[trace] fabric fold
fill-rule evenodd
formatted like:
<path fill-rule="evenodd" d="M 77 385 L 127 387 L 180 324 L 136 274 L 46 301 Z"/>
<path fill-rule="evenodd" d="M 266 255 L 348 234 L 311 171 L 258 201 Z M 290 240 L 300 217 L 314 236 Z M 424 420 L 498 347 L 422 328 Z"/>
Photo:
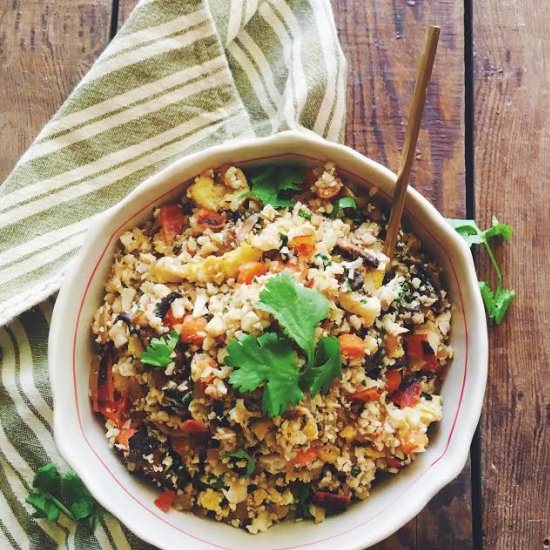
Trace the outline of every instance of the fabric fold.
<path fill-rule="evenodd" d="M 92 534 L 64 519 L 57 525 L 33 519 L 25 499 L 31 487 L 33 472 L 45 462 L 54 461 L 63 467 L 54 444 L 52 430 L 52 403 L 47 372 L 47 339 L 54 298 L 46 299 L 57 291 L 95 216 L 118 202 L 145 179 L 181 157 L 214 144 L 242 138 L 267 135 L 290 128 L 306 128 L 335 141 L 344 139 L 346 63 L 339 44 L 329 0 L 141 0 L 129 19 L 0 186 L 0 547 L 57 548 L 149 548 L 110 516 L 101 522 Z"/>

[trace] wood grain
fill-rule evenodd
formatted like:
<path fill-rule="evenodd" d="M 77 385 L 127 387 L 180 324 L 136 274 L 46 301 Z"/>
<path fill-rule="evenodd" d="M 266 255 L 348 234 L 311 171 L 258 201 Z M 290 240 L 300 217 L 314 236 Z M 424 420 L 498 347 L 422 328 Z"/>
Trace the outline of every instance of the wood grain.
<path fill-rule="evenodd" d="M 516 289 L 517 296 L 505 321 L 500 327 L 490 329 L 490 371 L 481 431 L 483 535 L 483 547 L 494 550 L 550 548 L 550 378 L 547 373 L 550 362 L 550 295 L 548 281 L 550 242 L 548 238 L 550 205 L 550 40 L 550 11 L 548 3 L 537 0 L 502 0 L 498 2 L 474 2 L 475 76 L 475 159 L 476 217 L 483 226 L 488 225 L 493 214 L 515 227 L 513 242 L 497 250 L 507 285 Z M 482 276 L 490 278 L 492 274 L 484 255 L 479 254 Z"/>
<path fill-rule="evenodd" d="M 418 151 L 412 183 L 446 215 L 459 217 L 465 215 L 464 114 L 464 46 L 463 3 L 452 0 L 406 2 L 397 0 L 382 2 L 354 2 L 350 0 L 334 0 L 333 5 L 339 33 L 349 66 L 348 81 L 348 107 L 347 144 L 397 171 L 409 102 L 414 86 L 416 61 L 423 43 L 425 27 L 429 24 L 441 25 L 441 37 L 418 145 Z M 393 536 L 377 546 L 378 550 L 433 549 L 468 549 L 473 547 L 471 512 L 470 469 L 468 464 L 461 476 L 437 495 L 420 515 Z"/>
<path fill-rule="evenodd" d="M 0 156 L 0 183 L 7 176 L 17 160 L 86 71 L 108 42 L 111 0 L 89 0 L 76 3 L 70 0 L 3 0 L 0 4 L 0 72 L 1 76 L 0 111 L 0 137 L 3 152 Z"/>
<path fill-rule="evenodd" d="M 138 4 L 139 0 L 119 0 L 119 11 L 118 15 L 119 27 L 124 23 L 134 8 Z"/>

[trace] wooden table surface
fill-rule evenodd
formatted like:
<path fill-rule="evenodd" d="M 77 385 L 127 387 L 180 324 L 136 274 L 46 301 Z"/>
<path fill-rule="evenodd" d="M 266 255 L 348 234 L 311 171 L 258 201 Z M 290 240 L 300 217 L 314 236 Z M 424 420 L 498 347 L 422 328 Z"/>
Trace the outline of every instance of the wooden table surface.
<path fill-rule="evenodd" d="M 376 547 L 380 549 L 487 549 L 525 550 L 550 548 L 550 336 L 550 237 L 550 1 L 544 0 L 332 0 L 341 40 L 349 63 L 347 144 L 395 169 L 404 133 L 408 102 L 413 89 L 415 63 L 426 25 L 434 22 L 442 27 L 440 46 L 419 143 L 414 185 L 447 216 L 473 217 L 484 227 L 494 214 L 515 228 L 514 241 L 497 253 L 509 285 L 518 293 L 506 322 L 490 331 L 490 369 L 483 416 L 463 473 L 431 501 L 423 512 L 397 533 Z M 127 0 L 0 0 L 0 182 L 4 179 L 16 161 L 112 37 L 137 2 Z M 492 277 L 486 258 L 480 254 L 478 265 L 481 278 Z"/>

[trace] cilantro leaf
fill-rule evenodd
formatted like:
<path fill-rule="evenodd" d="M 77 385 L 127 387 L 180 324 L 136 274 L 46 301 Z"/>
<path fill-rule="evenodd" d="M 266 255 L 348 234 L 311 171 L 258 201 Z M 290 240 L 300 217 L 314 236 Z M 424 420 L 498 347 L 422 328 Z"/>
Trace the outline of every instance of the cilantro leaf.
<path fill-rule="evenodd" d="M 237 449 L 236 451 L 230 452 L 226 452 L 223 457 L 229 458 L 233 458 L 242 459 L 246 461 L 246 467 L 245 472 L 246 476 L 250 477 L 255 471 L 256 467 L 256 461 L 251 457 L 249 453 L 242 449 Z"/>
<path fill-rule="evenodd" d="M 47 519 L 55 523 L 62 512 L 73 521 L 86 520 L 92 529 L 97 520 L 102 514 L 103 510 L 93 497 L 77 475 L 73 471 L 68 471 L 61 476 L 56 465 L 50 463 L 41 467 L 36 473 L 33 480 L 33 490 L 25 501 L 30 504 L 36 509 L 32 517 Z"/>
<path fill-rule="evenodd" d="M 165 338 L 153 338 L 147 348 L 143 352 L 140 359 L 143 364 L 160 367 L 167 366 L 172 360 L 171 356 L 179 340 L 179 335 L 176 330 L 172 330 Z"/>
<path fill-rule="evenodd" d="M 505 242 L 511 239 L 513 232 L 513 228 L 509 225 L 500 223 L 494 215 L 492 218 L 492 226 L 487 229 L 483 231 L 483 235 L 488 239 L 494 237 L 500 236 Z"/>
<path fill-rule="evenodd" d="M 232 340 L 227 347 L 228 354 L 225 360 L 226 364 L 234 368 L 229 380 L 230 384 L 242 393 L 256 390 L 259 386 L 263 386 L 262 409 L 264 413 L 271 417 L 278 416 L 287 409 L 289 405 L 295 405 L 304 397 L 299 385 L 299 372 L 294 351 L 286 339 L 280 338 L 276 333 L 268 332 L 259 337 L 247 335 L 238 340 Z"/>
<path fill-rule="evenodd" d="M 329 390 L 333 380 L 342 378 L 342 370 L 340 348 L 339 340 L 334 337 L 324 337 L 319 341 L 315 355 L 315 361 L 313 366 L 306 369 L 302 376 L 302 388 L 308 389 L 310 394 L 314 395 L 320 392 L 325 394 Z"/>
<path fill-rule="evenodd" d="M 297 283 L 295 279 L 286 271 L 271 278 L 260 295 L 260 300 L 257 307 L 272 314 L 280 324 L 285 334 L 303 349 L 308 359 L 309 364 L 313 363 L 315 330 L 319 322 L 327 317 L 329 306 L 328 300 L 320 293 Z"/>
<path fill-rule="evenodd" d="M 490 261 L 495 271 L 497 280 L 497 287 L 494 292 L 487 282 L 480 281 L 479 286 L 487 314 L 490 320 L 496 324 L 501 323 L 515 295 L 515 291 L 504 288 L 503 275 L 494 255 L 493 251 L 489 242 L 491 238 L 500 237 L 505 241 L 511 240 L 513 231 L 511 225 L 500 223 L 497 218 L 492 216 L 492 226 L 482 231 L 473 220 L 447 219 L 447 223 L 457 231 L 463 238 L 470 248 L 473 244 L 482 244 L 486 251 Z"/>
<path fill-rule="evenodd" d="M 481 231 L 474 220 L 464 219 L 466 220 L 458 219 L 446 219 L 447 223 L 454 228 L 457 233 L 462 236 L 468 246 L 470 247 L 474 244 L 482 244 L 484 241 Z"/>
<path fill-rule="evenodd" d="M 350 208 L 357 209 L 357 204 L 355 198 L 350 196 L 346 196 L 338 199 L 337 203 L 333 207 L 333 209 L 330 214 L 330 219 L 335 219 L 342 209 Z"/>
<path fill-rule="evenodd" d="M 291 196 L 301 189 L 301 184 L 305 177 L 305 169 L 295 166 L 282 166 L 270 165 L 258 168 L 250 172 L 247 176 L 251 185 L 251 194 L 261 201 L 264 205 L 269 204 L 276 208 L 287 207 L 291 205 Z"/>
<path fill-rule="evenodd" d="M 499 287 L 494 292 L 486 281 L 480 281 L 479 284 L 481 294 L 490 320 L 497 324 L 497 325 L 501 323 L 515 295 L 515 291 Z"/>

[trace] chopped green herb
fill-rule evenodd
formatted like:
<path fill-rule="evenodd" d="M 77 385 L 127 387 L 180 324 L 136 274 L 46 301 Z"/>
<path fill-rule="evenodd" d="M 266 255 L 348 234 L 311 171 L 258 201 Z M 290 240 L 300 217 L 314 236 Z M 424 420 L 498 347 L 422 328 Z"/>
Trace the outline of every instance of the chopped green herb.
<path fill-rule="evenodd" d="M 314 365 L 307 367 L 301 378 L 302 388 L 307 389 L 311 395 L 328 392 L 333 381 L 342 378 L 342 369 L 339 339 L 331 336 L 322 338 L 319 342 L 316 349 Z"/>
<path fill-rule="evenodd" d="M 61 475 L 56 465 L 51 463 L 41 467 L 36 473 L 33 480 L 33 489 L 26 501 L 36 509 L 32 517 L 47 519 L 55 523 L 62 512 L 73 521 L 85 520 L 89 527 L 93 529 L 97 521 L 103 515 L 103 510 L 95 500 L 77 475 L 73 471 L 68 471 Z"/>
<path fill-rule="evenodd" d="M 218 490 L 220 490 L 224 488 L 224 481 L 222 476 L 220 476 L 210 475 L 207 481 L 207 484 L 212 488 Z"/>
<path fill-rule="evenodd" d="M 298 212 L 298 215 L 308 221 L 312 219 L 312 213 L 306 210 L 302 209 L 301 208 Z"/>
<path fill-rule="evenodd" d="M 250 335 L 230 341 L 227 347 L 228 354 L 225 360 L 227 364 L 235 369 L 229 379 L 230 384 L 242 393 L 253 391 L 259 387 L 263 386 L 262 407 L 264 414 L 273 417 L 280 415 L 291 405 L 295 405 L 304 397 L 299 385 L 299 372 L 296 361 L 296 355 L 289 342 L 271 331 L 258 337 Z"/>
<path fill-rule="evenodd" d="M 237 450 L 232 452 L 228 452 L 224 454 L 224 458 L 234 458 L 246 461 L 246 467 L 245 472 L 246 476 L 250 477 L 254 473 L 256 468 L 256 464 L 255 460 L 251 457 L 249 453 L 242 449 Z"/>
<path fill-rule="evenodd" d="M 293 487 L 292 491 L 294 498 L 296 508 L 296 512 L 297 516 L 306 519 L 313 519 L 313 517 L 309 510 L 309 506 L 313 495 L 312 489 L 307 485 L 298 481 Z"/>
<path fill-rule="evenodd" d="M 181 243 L 175 243 L 172 248 L 174 254 L 179 254 L 181 251 L 183 247 L 183 244 Z"/>
<path fill-rule="evenodd" d="M 351 208 L 356 209 L 357 205 L 355 198 L 350 196 L 346 196 L 338 199 L 336 203 L 333 205 L 333 209 L 330 214 L 331 219 L 335 219 L 342 210 L 347 208 Z"/>
<path fill-rule="evenodd" d="M 500 223 L 493 215 L 491 227 L 483 231 L 479 228 L 474 220 L 447 219 L 448 224 L 456 230 L 463 238 L 470 248 L 473 244 L 482 244 L 488 255 L 497 277 L 497 287 L 494 291 L 487 282 L 483 281 L 479 282 L 480 291 L 489 319 L 497 325 L 501 323 L 515 295 L 515 291 L 505 288 L 503 277 L 500 267 L 497 262 L 489 242 L 490 238 L 500 237 L 505 241 L 510 240 L 513 233 L 512 226 Z"/>
<path fill-rule="evenodd" d="M 261 201 L 265 205 L 269 204 L 276 208 L 283 208 L 291 205 L 291 197 L 301 189 L 301 185 L 305 177 L 305 169 L 295 166 L 282 166 L 268 165 L 253 170 L 247 174 L 248 179 L 251 185 L 251 194 Z"/>
<path fill-rule="evenodd" d="M 328 300 L 319 292 L 305 287 L 297 282 L 290 274 L 283 272 L 270 279 L 260 296 L 260 300 L 257 307 L 272 314 L 280 324 L 285 334 L 299 345 L 306 354 L 309 365 L 313 362 L 315 339 L 315 330 L 319 322 L 327 318 L 329 306 Z"/>
<path fill-rule="evenodd" d="M 361 468 L 356 465 L 353 465 L 351 469 L 351 474 L 353 477 L 357 477 L 361 472 Z"/>
<path fill-rule="evenodd" d="M 314 256 L 320 258 L 323 264 L 324 269 L 325 268 L 332 264 L 330 257 L 321 254 L 317 254 Z"/>
<path fill-rule="evenodd" d="M 288 236 L 284 234 L 280 233 L 279 236 L 281 243 L 280 248 L 284 247 L 288 245 Z"/>
<path fill-rule="evenodd" d="M 190 391 L 184 395 L 181 400 L 181 402 L 184 407 L 188 407 L 188 406 L 193 399 L 193 395 L 192 391 Z"/>
<path fill-rule="evenodd" d="M 159 367 L 167 366 L 172 360 L 171 356 L 179 340 L 179 335 L 176 330 L 172 330 L 168 335 L 162 338 L 153 338 L 147 348 L 143 352 L 140 359 L 143 364 Z"/>

